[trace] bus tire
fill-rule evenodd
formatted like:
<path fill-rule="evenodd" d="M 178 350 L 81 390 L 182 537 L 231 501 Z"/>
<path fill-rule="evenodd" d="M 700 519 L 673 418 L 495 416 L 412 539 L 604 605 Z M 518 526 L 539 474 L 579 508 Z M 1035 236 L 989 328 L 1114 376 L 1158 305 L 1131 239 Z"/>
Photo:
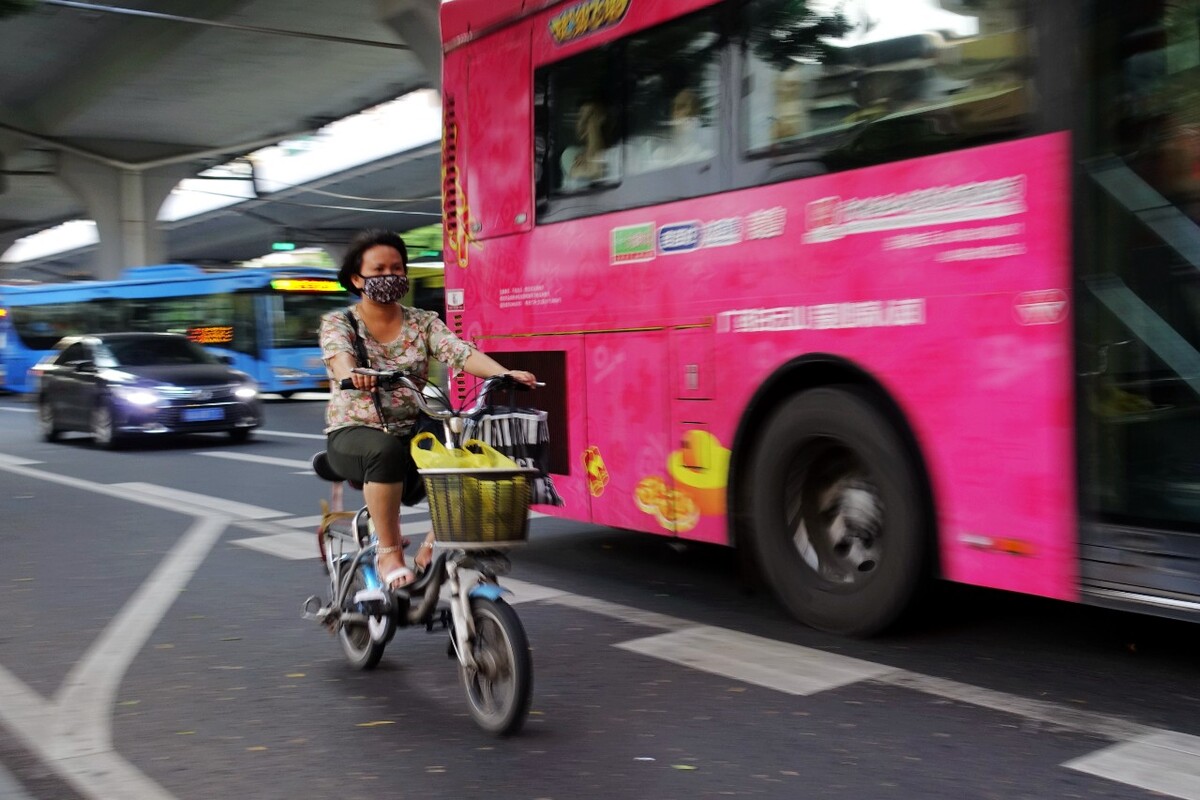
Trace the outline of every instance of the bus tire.
<path fill-rule="evenodd" d="M 920 470 L 894 425 L 864 391 L 851 386 L 816 388 L 790 397 L 769 417 L 750 459 L 749 496 L 752 546 L 764 579 L 787 610 L 805 624 L 820 630 L 849 636 L 868 636 L 883 630 L 901 614 L 915 595 L 923 577 L 928 544 Z"/>

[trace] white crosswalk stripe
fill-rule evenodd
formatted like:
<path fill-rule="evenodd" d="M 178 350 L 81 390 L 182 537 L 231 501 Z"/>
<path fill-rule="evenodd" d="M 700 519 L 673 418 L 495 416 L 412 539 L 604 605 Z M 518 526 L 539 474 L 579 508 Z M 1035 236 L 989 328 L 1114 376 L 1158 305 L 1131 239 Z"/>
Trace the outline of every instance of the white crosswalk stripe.
<path fill-rule="evenodd" d="M 886 666 L 823 651 L 800 647 L 731 630 L 707 626 L 696 626 L 681 630 L 621 643 L 617 647 L 707 672 L 797 695 L 809 695 L 879 676 L 892 670 Z"/>
<path fill-rule="evenodd" d="M 1162 731 L 1119 744 L 1064 763 L 1066 767 L 1100 777 L 1187 800 L 1200 800 L 1200 737 L 1169 731 Z"/>

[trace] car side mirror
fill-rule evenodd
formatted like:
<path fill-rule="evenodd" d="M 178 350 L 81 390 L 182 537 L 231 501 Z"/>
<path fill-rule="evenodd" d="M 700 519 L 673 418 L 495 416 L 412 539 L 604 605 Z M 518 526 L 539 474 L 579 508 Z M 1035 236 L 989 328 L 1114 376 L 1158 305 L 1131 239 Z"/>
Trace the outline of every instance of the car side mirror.
<path fill-rule="evenodd" d="M 89 373 L 96 371 L 96 366 L 94 361 L 90 360 L 82 360 L 75 363 L 74 367 L 76 372 Z"/>
<path fill-rule="evenodd" d="M 226 354 L 219 354 L 218 359 L 224 364 L 232 366 L 235 360 L 233 356 Z"/>

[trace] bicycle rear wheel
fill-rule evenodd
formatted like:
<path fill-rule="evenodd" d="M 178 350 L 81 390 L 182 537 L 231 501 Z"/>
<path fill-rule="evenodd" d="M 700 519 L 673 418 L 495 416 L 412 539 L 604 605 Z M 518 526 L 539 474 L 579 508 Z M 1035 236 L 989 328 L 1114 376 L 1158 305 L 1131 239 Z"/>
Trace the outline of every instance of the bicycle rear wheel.
<path fill-rule="evenodd" d="M 517 733 L 525 721 L 531 700 L 532 684 L 532 660 L 525 631 L 516 612 L 505 601 L 474 597 L 470 603 L 476 636 L 471 648 L 477 666 L 469 667 L 460 664 L 459 671 L 472 717 L 479 726 L 488 732 L 504 736 Z"/>

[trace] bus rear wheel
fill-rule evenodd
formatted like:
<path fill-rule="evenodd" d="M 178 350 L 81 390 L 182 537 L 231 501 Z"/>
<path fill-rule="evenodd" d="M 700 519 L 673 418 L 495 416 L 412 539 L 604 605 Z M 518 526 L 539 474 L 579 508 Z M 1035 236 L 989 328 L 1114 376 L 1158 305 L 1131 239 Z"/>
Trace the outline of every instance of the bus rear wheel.
<path fill-rule="evenodd" d="M 894 426 L 863 391 L 847 386 L 814 389 L 791 397 L 769 418 L 751 458 L 749 509 L 752 517 L 752 544 L 761 571 L 777 598 L 795 617 L 814 628 L 843 635 L 870 636 L 892 623 L 911 601 L 922 579 L 928 544 L 918 469 Z"/>

